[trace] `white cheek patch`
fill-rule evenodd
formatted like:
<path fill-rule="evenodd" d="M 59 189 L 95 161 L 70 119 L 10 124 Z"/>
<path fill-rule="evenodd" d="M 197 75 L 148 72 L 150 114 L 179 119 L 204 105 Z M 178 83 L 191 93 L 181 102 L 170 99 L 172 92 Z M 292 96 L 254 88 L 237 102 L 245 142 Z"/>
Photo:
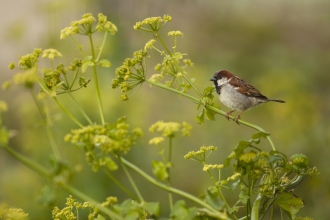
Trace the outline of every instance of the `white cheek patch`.
<path fill-rule="evenodd" d="M 231 80 L 231 78 L 227 80 L 228 79 L 223 78 L 219 80 L 217 80 L 218 87 L 219 86 L 221 86 L 227 83 Z"/>

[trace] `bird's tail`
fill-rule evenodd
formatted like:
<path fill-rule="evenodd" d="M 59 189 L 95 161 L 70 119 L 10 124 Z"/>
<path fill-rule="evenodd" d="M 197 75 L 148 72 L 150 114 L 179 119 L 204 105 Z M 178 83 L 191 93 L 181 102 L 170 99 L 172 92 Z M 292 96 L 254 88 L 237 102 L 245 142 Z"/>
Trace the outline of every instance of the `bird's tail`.
<path fill-rule="evenodd" d="M 282 100 L 272 99 L 268 99 L 268 101 L 278 102 L 280 103 L 284 103 L 286 102 Z"/>

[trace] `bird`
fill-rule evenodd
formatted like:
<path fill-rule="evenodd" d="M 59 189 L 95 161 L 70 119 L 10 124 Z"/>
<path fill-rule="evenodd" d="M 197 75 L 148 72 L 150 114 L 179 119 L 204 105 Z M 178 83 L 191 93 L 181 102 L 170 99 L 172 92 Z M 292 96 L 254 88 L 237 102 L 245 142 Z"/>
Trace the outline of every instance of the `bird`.
<path fill-rule="evenodd" d="M 281 103 L 285 103 L 285 101 L 276 99 L 270 99 L 263 95 L 256 88 L 249 84 L 244 80 L 233 74 L 227 70 L 221 70 L 216 72 L 210 80 L 214 82 L 215 89 L 218 95 L 221 102 L 226 106 L 232 110 L 226 113 L 225 117 L 229 120 L 229 117 L 233 112 L 238 111 L 240 112 L 237 117 L 234 118 L 234 121 L 239 124 L 238 120 L 239 120 L 242 113 L 251 108 L 270 101 L 275 102 Z"/>

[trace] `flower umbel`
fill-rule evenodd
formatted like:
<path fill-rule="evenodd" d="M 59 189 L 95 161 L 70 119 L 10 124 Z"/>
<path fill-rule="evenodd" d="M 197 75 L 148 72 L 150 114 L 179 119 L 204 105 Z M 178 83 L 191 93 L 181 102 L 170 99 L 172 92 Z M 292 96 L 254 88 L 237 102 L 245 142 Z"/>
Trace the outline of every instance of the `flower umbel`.
<path fill-rule="evenodd" d="M 155 33 L 159 31 L 163 25 L 164 25 L 168 22 L 172 20 L 172 17 L 168 15 L 164 15 L 163 18 L 159 17 L 151 17 L 147 18 L 142 21 L 138 22 L 134 25 L 134 29 L 136 30 L 141 29 L 147 31 L 155 32 Z M 146 26 L 147 28 L 143 27 Z"/>
<path fill-rule="evenodd" d="M 67 134 L 64 141 L 70 142 L 80 148 L 82 148 L 85 150 L 86 156 L 87 161 L 93 166 L 93 170 L 97 171 L 99 167 L 103 166 L 107 167 L 111 170 L 118 168 L 109 156 L 114 155 L 126 154 L 135 143 L 135 141 L 138 137 L 143 135 L 141 129 L 135 129 L 131 132 L 128 130 L 129 126 L 126 122 L 126 118 L 122 116 L 117 122 L 113 124 L 99 125 L 89 125 L 80 129 L 76 129 L 71 131 L 71 133 Z"/>

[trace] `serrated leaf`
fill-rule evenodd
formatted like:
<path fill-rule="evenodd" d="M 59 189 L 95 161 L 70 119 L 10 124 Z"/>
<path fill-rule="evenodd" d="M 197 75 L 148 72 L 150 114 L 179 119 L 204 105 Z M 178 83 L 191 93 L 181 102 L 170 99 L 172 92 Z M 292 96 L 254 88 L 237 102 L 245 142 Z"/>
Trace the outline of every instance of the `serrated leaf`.
<path fill-rule="evenodd" d="M 105 59 L 101 59 L 103 60 L 99 61 L 99 66 L 104 67 L 110 67 L 111 65 L 110 61 L 109 61 Z"/>
<path fill-rule="evenodd" d="M 160 206 L 158 202 L 156 203 L 148 202 L 144 202 L 142 208 L 146 210 L 150 215 L 154 215 L 159 216 L 160 214 Z"/>
<path fill-rule="evenodd" d="M 298 213 L 300 209 L 304 207 L 304 203 L 302 199 L 294 196 L 292 193 L 284 192 L 279 196 L 275 202 L 275 204 L 279 205 L 280 207 L 286 211 L 289 215 L 291 219 L 295 219 L 296 218 L 296 214 Z"/>

